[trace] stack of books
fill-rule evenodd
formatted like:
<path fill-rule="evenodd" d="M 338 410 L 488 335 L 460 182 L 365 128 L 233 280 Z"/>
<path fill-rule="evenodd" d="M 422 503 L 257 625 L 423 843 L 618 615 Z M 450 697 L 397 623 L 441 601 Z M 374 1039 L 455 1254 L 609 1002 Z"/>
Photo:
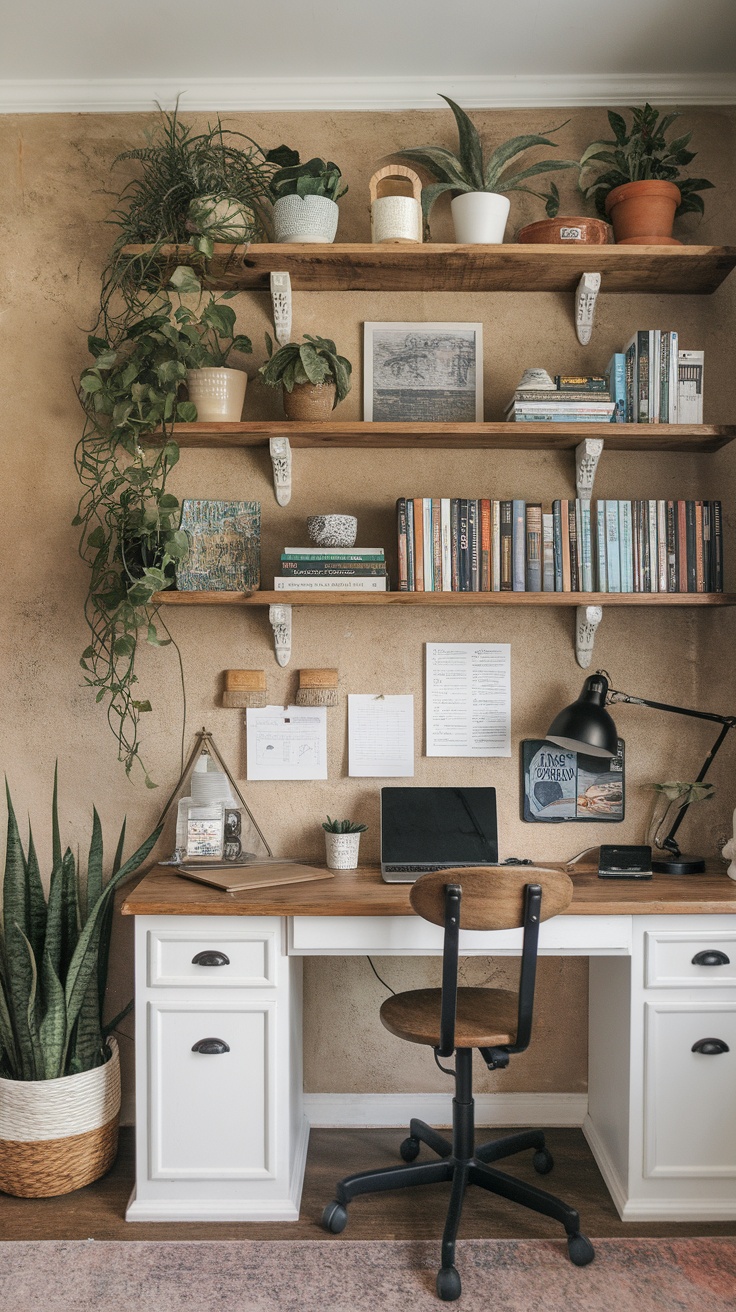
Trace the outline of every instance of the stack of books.
<path fill-rule="evenodd" d="M 399 498 L 397 504 L 399 575 L 399 591 L 653 592 L 722 592 L 723 586 L 722 502 L 649 500 L 617 501 L 555 500 L 550 510 L 521 500 Z"/>
<path fill-rule="evenodd" d="M 611 398 L 615 405 L 614 422 L 689 424 L 701 424 L 703 420 L 703 379 L 704 355 L 702 351 L 680 350 L 677 331 L 637 330 L 622 352 L 614 354 L 606 371 Z"/>
<path fill-rule="evenodd" d="M 387 575 L 383 548 L 349 548 L 285 547 L 281 556 L 281 574 L 274 579 L 274 590 L 324 590 L 387 591 Z"/>
<path fill-rule="evenodd" d="M 505 418 L 507 422 L 520 422 L 603 423 L 610 422 L 614 418 L 615 403 L 609 394 L 609 383 L 607 376 L 573 376 L 557 375 L 553 380 L 544 370 L 528 370 L 522 379 L 506 409 Z"/>

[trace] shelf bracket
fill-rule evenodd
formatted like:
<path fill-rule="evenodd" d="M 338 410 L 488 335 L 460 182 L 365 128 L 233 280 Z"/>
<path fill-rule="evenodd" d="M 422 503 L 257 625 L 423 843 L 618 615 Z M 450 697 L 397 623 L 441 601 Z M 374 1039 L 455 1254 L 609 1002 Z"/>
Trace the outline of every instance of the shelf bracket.
<path fill-rule="evenodd" d="M 583 605 L 576 608 L 576 631 L 575 642 L 577 663 L 582 669 L 587 669 L 591 663 L 596 632 L 598 627 L 602 620 L 603 609 L 598 605 Z"/>
<path fill-rule="evenodd" d="M 591 500 L 593 487 L 598 464 L 604 447 L 604 439 L 596 438 L 586 438 L 575 448 L 576 476 L 576 489 L 578 498 L 582 500 Z"/>
<path fill-rule="evenodd" d="M 271 272 L 270 277 L 270 288 L 273 310 L 273 319 L 276 340 L 280 346 L 290 342 L 292 329 L 292 295 L 290 277 L 289 272 Z"/>
<path fill-rule="evenodd" d="M 273 468 L 273 480 L 275 497 L 278 505 L 283 507 L 289 504 L 292 491 L 292 453 L 289 438 L 285 436 L 269 438 L 269 450 Z"/>
<path fill-rule="evenodd" d="M 596 303 L 601 286 L 601 273 L 583 273 L 577 286 L 575 294 L 575 320 L 576 334 L 581 345 L 588 345 L 591 339 Z"/>
<path fill-rule="evenodd" d="M 292 624 L 292 606 L 287 604 L 271 604 L 269 608 L 269 621 L 273 631 L 275 657 L 279 666 L 283 667 L 288 664 L 291 656 Z"/>

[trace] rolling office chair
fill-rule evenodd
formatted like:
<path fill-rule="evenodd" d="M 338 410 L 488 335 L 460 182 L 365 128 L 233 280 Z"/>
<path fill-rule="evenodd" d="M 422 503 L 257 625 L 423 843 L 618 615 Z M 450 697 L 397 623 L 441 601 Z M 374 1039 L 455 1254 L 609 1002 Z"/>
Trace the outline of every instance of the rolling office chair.
<path fill-rule="evenodd" d="M 454 1264 L 455 1246 L 466 1186 L 473 1184 L 560 1221 L 566 1230 L 570 1260 L 581 1267 L 594 1259 L 594 1248 L 580 1231 L 579 1213 L 557 1198 L 489 1165 L 526 1149 L 534 1149 L 533 1164 L 539 1175 L 548 1173 L 554 1164 L 541 1131 L 523 1131 L 475 1147 L 472 1054 L 476 1047 L 490 1070 L 507 1067 L 510 1055 L 525 1051 L 531 1038 L 539 923 L 565 910 L 572 898 L 572 880 L 561 871 L 529 867 L 522 869 L 497 866 L 442 870 L 426 874 L 413 885 L 409 898 L 415 911 L 431 923 L 444 926 L 442 989 L 425 989 L 396 994 L 382 1004 L 380 1015 L 383 1025 L 399 1038 L 433 1047 L 436 1060 L 455 1056 L 452 1142 L 421 1121 L 413 1119 L 399 1152 L 406 1163 L 413 1163 L 423 1142 L 443 1160 L 356 1173 L 338 1182 L 335 1200 L 326 1206 L 321 1222 L 332 1233 L 341 1233 L 347 1222 L 347 1203 L 360 1194 L 440 1182 L 451 1182 L 450 1202 L 442 1242 L 442 1264 L 436 1279 L 439 1298 L 449 1302 L 459 1297 L 462 1283 Z M 519 991 L 489 988 L 457 988 L 459 930 L 503 930 L 522 926 L 524 930 Z"/>

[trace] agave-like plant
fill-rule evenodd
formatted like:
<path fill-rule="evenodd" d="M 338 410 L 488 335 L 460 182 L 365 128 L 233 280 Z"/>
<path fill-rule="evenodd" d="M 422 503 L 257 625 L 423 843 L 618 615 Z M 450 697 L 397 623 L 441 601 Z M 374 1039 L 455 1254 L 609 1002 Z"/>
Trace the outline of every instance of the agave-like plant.
<path fill-rule="evenodd" d="M 7 783 L 8 828 L 3 887 L 2 928 L 0 932 L 0 1077 L 17 1080 L 48 1080 L 93 1069 L 108 1060 L 107 1038 L 132 1007 L 132 1003 L 105 1025 L 102 1020 L 113 915 L 113 894 L 120 884 L 140 867 L 155 845 L 162 829 L 158 827 L 123 865 L 124 821 L 109 876 L 106 881 L 103 872 L 103 839 L 99 817 L 95 809 L 86 875 L 83 879 L 70 849 L 62 853 L 58 813 L 57 777 L 55 773 L 52 812 L 52 870 L 47 901 L 40 875 L 39 863 L 30 826 L 27 852 L 23 847 Z"/>
<path fill-rule="evenodd" d="M 580 161 L 581 189 L 588 200 L 593 199 L 600 214 L 605 216 L 605 204 L 608 194 L 617 187 L 630 182 L 650 180 L 670 181 L 680 189 L 681 200 L 676 211 L 676 218 L 688 212 L 704 213 L 704 204 L 699 192 L 715 186 L 705 178 L 680 177 L 682 167 L 690 164 L 695 157 L 695 153 L 687 149 L 693 134 L 687 133 L 669 141 L 666 134 L 680 114 L 674 111 L 660 117 L 660 112 L 647 103 L 644 107 L 631 107 L 632 123 L 630 132 L 622 115 L 609 111 L 608 120 L 614 135 L 613 139 L 593 142 L 585 151 Z M 610 166 L 597 174 L 590 183 L 582 183 L 582 176 L 589 167 L 598 168 L 602 165 Z"/>
<path fill-rule="evenodd" d="M 556 144 L 544 135 L 530 134 L 514 137 L 499 145 L 486 158 L 477 129 L 463 109 L 447 96 L 442 95 L 454 114 L 458 132 L 458 154 L 444 147 L 431 145 L 404 149 L 395 153 L 400 157 L 414 162 L 439 180 L 422 190 L 422 208 L 426 222 L 437 198 L 448 191 L 505 193 L 512 191 L 525 192 L 543 200 L 549 217 L 554 217 L 559 210 L 559 196 L 555 186 L 543 194 L 525 184 L 532 178 L 550 172 L 579 167 L 576 160 L 547 160 L 539 161 L 517 172 L 508 172 L 511 162 L 531 148 L 545 146 L 556 148 Z M 564 124 L 549 131 L 558 131 Z"/>

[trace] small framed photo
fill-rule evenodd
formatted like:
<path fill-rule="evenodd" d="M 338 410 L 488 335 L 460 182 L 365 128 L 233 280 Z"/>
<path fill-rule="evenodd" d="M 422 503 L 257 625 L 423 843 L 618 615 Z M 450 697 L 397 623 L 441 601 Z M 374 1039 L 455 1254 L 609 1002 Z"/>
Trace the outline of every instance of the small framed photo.
<path fill-rule="evenodd" d="M 480 422 L 484 419 L 482 323 L 427 322 L 365 322 L 364 327 L 364 420 L 369 421 L 439 422 Z"/>

